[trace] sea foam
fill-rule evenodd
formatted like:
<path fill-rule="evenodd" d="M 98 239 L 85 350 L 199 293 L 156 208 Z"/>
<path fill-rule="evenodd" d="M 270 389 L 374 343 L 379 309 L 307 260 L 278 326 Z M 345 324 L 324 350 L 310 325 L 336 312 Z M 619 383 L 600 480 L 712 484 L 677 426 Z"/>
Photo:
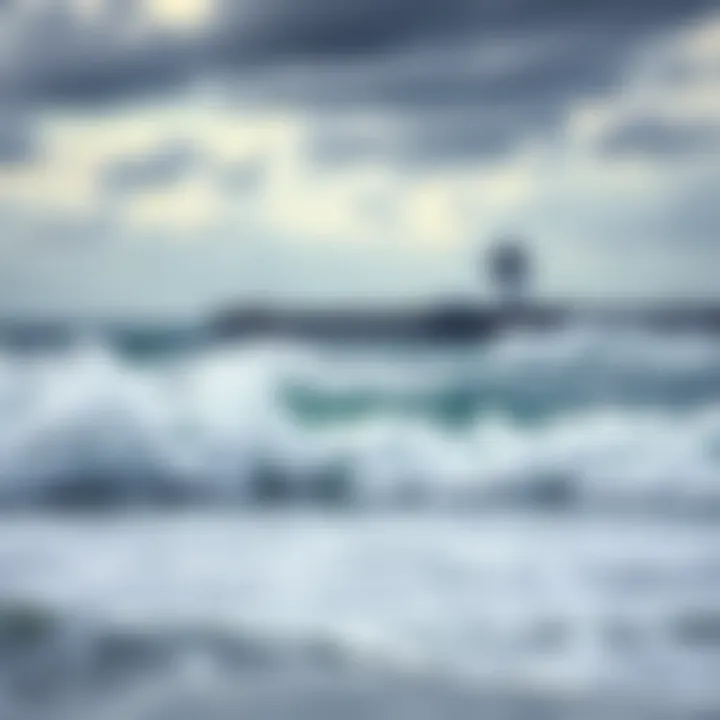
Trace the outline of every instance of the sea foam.
<path fill-rule="evenodd" d="M 416 505 L 431 507 L 483 507 L 516 504 L 547 508 L 591 507 L 702 511 L 720 510 L 720 343 L 704 336 L 671 338 L 626 331 L 613 333 L 579 329 L 554 335 L 516 335 L 489 345 L 449 349 L 435 347 L 342 349 L 294 344 L 198 348 L 193 352 L 159 360 L 128 358 L 99 343 L 37 357 L 0 356 L 0 495 L 5 504 L 99 504 L 163 502 L 314 503 L 361 506 Z"/>

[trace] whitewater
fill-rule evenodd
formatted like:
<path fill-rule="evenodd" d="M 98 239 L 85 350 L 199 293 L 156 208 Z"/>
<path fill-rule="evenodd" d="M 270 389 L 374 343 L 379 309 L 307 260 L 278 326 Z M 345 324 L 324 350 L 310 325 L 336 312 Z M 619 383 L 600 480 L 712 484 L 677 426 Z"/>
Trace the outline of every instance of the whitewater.
<path fill-rule="evenodd" d="M 155 359 L 126 357 L 96 342 L 37 357 L 0 356 L 0 504 L 161 504 L 165 502 L 314 503 L 372 507 L 406 504 L 476 508 L 507 503 L 711 512 L 720 506 L 720 342 L 703 337 L 667 338 L 631 333 L 576 330 L 553 336 L 515 336 L 492 345 L 440 350 L 432 347 L 343 349 L 282 345 L 202 347 L 178 357 Z"/>
<path fill-rule="evenodd" d="M 720 340 L 699 334 L 660 335 L 638 330 L 579 327 L 553 334 L 515 334 L 479 345 L 340 346 L 299 343 L 201 344 L 178 351 L 132 355 L 99 336 L 44 352 L 0 351 L 0 717 L 15 720 L 149 720 L 157 718 L 371 718 L 644 717 L 716 717 L 720 709 L 720 529 Z"/>

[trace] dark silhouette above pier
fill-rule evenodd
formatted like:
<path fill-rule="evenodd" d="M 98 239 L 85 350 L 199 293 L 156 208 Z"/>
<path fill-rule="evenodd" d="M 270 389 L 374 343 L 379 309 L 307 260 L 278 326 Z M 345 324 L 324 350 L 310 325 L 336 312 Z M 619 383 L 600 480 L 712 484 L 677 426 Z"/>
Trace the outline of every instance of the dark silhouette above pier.
<path fill-rule="evenodd" d="M 501 237 L 492 244 L 487 253 L 481 258 L 481 274 L 486 273 L 498 296 L 505 305 L 517 305 L 525 301 L 529 294 L 533 268 L 527 244 L 521 237 L 510 235 Z"/>
<path fill-rule="evenodd" d="M 375 340 L 388 341 L 422 340 L 433 342 L 482 340 L 512 330 L 547 331 L 574 325 L 636 326 L 652 330 L 708 332 L 720 333 L 720 303 L 712 305 L 686 304 L 621 304 L 617 302 L 592 304 L 568 301 L 564 303 L 540 303 L 531 296 L 534 280 L 534 263 L 529 242 L 517 233 L 502 236 L 480 249 L 479 268 L 481 280 L 494 290 L 495 300 L 491 303 L 434 303 L 424 307 L 406 310 L 353 307 L 316 310 L 289 307 L 280 309 L 263 306 L 229 308 L 212 319 L 210 329 L 213 336 L 227 338 L 270 336 L 289 338 L 349 341 Z"/>
<path fill-rule="evenodd" d="M 0 346 L 28 349 L 55 347 L 73 342 L 79 337 L 102 337 L 132 352 L 156 353 L 190 348 L 207 341 L 270 338 L 350 342 L 395 342 L 416 341 L 436 343 L 486 340 L 513 331 L 547 332 L 575 326 L 635 327 L 644 330 L 666 332 L 720 334 L 720 300 L 706 303 L 676 302 L 651 303 L 625 302 L 611 298 L 603 302 L 542 302 L 531 297 L 534 267 L 528 243 L 518 235 L 506 235 L 493 242 L 480 254 L 480 272 L 496 293 L 492 302 L 430 302 L 426 305 L 407 308 L 356 305 L 350 306 L 303 307 L 293 302 L 286 306 L 270 305 L 262 301 L 231 304 L 211 314 L 199 323 L 148 323 L 128 321 L 0 319 Z"/>

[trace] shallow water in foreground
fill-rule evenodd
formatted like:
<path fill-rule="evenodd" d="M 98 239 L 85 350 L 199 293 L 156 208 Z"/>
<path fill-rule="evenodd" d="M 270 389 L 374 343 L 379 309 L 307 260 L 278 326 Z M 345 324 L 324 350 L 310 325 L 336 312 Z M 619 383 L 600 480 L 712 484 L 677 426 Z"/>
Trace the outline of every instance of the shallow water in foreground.
<path fill-rule="evenodd" d="M 2 697 L 20 720 L 31 717 L 29 695 L 45 695 L 56 711 L 63 698 L 79 719 L 90 707 L 98 720 L 109 703 L 120 720 L 145 717 L 133 703 L 160 707 L 192 692 L 199 719 L 231 691 L 239 713 L 263 684 L 277 688 L 265 704 L 287 693 L 287 713 L 269 717 L 291 717 L 292 698 L 319 692 L 310 703 L 342 703 L 359 693 L 366 701 L 411 702 L 418 694 L 406 689 L 426 677 L 439 694 L 461 704 L 467 718 L 500 692 L 510 708 L 529 702 L 586 703 L 581 718 L 610 702 L 623 707 L 673 708 L 681 718 L 710 709 L 720 712 L 720 607 L 720 530 L 712 524 L 528 515 L 473 517 L 410 514 L 341 516 L 287 511 L 275 513 L 138 513 L 133 515 L 4 517 L 0 529 L 0 575 L 6 605 L 3 612 Z"/>

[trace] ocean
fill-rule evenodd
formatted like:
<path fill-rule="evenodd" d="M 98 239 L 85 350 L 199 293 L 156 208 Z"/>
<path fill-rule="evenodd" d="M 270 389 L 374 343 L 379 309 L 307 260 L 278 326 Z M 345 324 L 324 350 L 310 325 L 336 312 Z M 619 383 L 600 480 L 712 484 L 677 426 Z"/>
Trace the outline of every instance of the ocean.
<path fill-rule="evenodd" d="M 144 720 L 394 718 L 720 718 L 720 339 L 696 333 L 665 335 L 634 329 L 576 327 L 551 333 L 517 333 L 479 344 L 328 344 L 291 342 L 214 343 L 206 341 L 178 349 L 130 352 L 97 335 L 56 349 L 0 351 L 0 719 Z"/>

